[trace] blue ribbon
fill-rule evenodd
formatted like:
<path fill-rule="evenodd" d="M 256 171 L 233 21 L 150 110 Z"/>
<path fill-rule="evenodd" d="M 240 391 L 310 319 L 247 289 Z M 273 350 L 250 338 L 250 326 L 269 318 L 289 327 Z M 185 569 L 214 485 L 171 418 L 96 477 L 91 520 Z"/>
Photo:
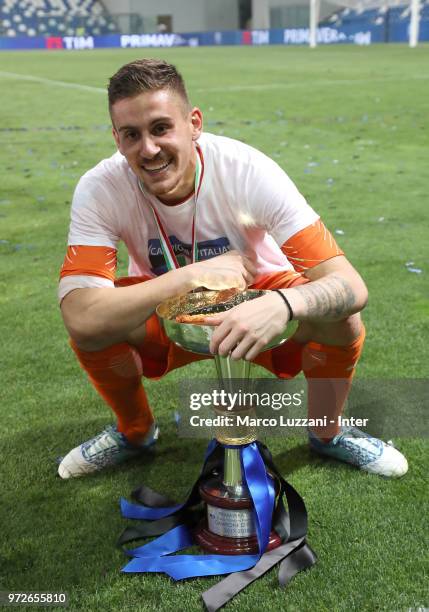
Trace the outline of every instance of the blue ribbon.
<path fill-rule="evenodd" d="M 151 542 L 142 546 L 129 550 L 123 550 L 128 555 L 134 557 L 140 557 L 163 556 L 186 548 L 194 544 L 193 542 L 190 531 L 185 525 L 179 525 Z"/>
<path fill-rule="evenodd" d="M 259 550 L 258 554 L 248 555 L 186 555 L 168 556 L 194 544 L 189 528 L 185 525 L 177 526 L 150 543 L 124 552 L 133 558 L 121 571 L 126 572 L 163 572 L 175 580 L 180 580 L 192 577 L 225 574 L 248 569 L 254 566 L 265 551 L 268 544 L 271 528 L 275 494 L 272 480 L 267 474 L 266 468 L 256 442 L 240 448 L 244 475 L 255 509 L 256 528 Z M 122 498 L 121 503 L 122 514 L 125 518 L 144 519 L 159 519 L 178 512 L 185 504 L 162 508 L 153 508 L 131 504 Z M 212 440 L 206 452 L 205 463 L 218 445 L 217 440 Z"/>
<path fill-rule="evenodd" d="M 265 465 L 258 448 L 255 442 L 242 448 L 241 455 L 246 483 L 249 489 L 255 509 L 256 515 L 256 526 L 260 555 L 266 550 L 269 540 L 271 529 L 275 495 L 272 480 L 268 476 Z"/>

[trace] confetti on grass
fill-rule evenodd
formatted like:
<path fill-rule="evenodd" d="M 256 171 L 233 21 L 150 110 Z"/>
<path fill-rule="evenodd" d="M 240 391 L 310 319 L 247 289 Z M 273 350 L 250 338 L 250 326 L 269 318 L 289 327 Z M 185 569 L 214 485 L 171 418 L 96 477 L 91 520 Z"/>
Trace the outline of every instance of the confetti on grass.
<path fill-rule="evenodd" d="M 409 272 L 413 273 L 420 274 L 422 273 L 422 269 L 418 268 L 409 267 L 407 268 Z"/>
<path fill-rule="evenodd" d="M 408 261 L 410 262 L 406 262 L 405 265 L 408 271 L 412 273 L 419 274 L 423 273 L 422 272 L 422 269 L 415 267 L 414 266 L 414 261 Z"/>
<path fill-rule="evenodd" d="M 17 251 L 26 250 L 33 250 L 37 248 L 35 245 L 29 244 L 14 244 L 9 241 L 10 240 L 0 239 L 0 252 L 3 254 L 10 254 Z"/>

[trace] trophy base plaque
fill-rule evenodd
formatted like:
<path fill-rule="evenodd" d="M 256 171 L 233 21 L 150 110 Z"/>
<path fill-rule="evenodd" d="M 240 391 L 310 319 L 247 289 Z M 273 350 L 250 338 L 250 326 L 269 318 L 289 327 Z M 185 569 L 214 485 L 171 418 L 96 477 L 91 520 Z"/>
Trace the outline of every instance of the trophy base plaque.
<path fill-rule="evenodd" d="M 195 540 L 203 550 L 215 554 L 235 555 L 246 554 L 258 554 L 259 548 L 256 532 L 253 503 L 248 490 L 241 480 L 237 479 L 229 484 L 217 477 L 213 477 L 200 484 L 199 491 L 201 498 L 206 504 L 207 510 L 206 517 L 198 526 L 194 533 Z M 280 536 L 272 529 L 266 551 L 273 549 L 282 544 Z M 226 467 L 230 464 L 235 452 L 228 449 L 225 454 Z"/>
<path fill-rule="evenodd" d="M 215 534 L 209 530 L 205 521 L 203 521 L 194 532 L 194 536 L 197 543 L 203 550 L 212 554 L 234 555 L 251 554 L 257 554 L 259 550 L 257 537 L 253 536 L 245 538 L 233 538 L 221 536 Z M 275 531 L 271 531 L 270 538 L 266 550 L 266 552 L 278 547 L 282 543 L 280 538 Z"/>

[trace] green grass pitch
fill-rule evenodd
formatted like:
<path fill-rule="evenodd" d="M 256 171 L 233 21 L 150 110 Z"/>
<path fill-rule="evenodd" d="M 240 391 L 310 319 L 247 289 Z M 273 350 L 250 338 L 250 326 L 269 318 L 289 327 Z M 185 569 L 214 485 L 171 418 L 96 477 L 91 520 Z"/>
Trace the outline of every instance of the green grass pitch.
<path fill-rule="evenodd" d="M 165 392 L 168 384 L 184 378 L 211 376 L 211 364 L 197 364 L 146 386 L 162 432 L 156 459 L 129 464 L 115 471 L 67 482 L 56 479 L 56 457 L 97 432 L 113 419 L 86 380 L 69 348 L 56 300 L 57 277 L 65 249 L 71 196 L 78 176 L 114 151 L 103 89 L 109 76 L 122 64 L 147 54 L 175 62 L 186 78 L 192 101 L 203 109 L 206 130 L 244 140 L 272 156 L 286 170 L 331 230 L 368 285 L 370 298 L 364 317 L 368 336 L 357 376 L 375 378 L 422 378 L 428 375 L 427 327 L 428 311 L 427 211 L 429 47 L 377 46 L 366 48 L 336 46 L 315 49 L 282 47 L 70 52 L 1 52 L 0 57 L 1 116 L 0 180 L 1 431 L 0 590 L 68 591 L 73 611 L 124 610 L 201 610 L 200 593 L 219 579 L 201 579 L 175 584 L 162 575 L 124 575 L 119 572 L 126 559 L 114 544 L 124 525 L 117 501 L 142 481 L 180 500 L 198 471 L 206 442 L 178 439 L 171 416 L 178 398 Z M 425 571 L 427 504 L 428 447 L 416 427 L 416 439 L 394 440 L 409 459 L 409 474 L 401 481 L 386 481 L 328 461 L 312 458 L 303 440 L 274 438 L 268 443 L 281 470 L 303 496 L 309 512 L 309 541 L 320 558 L 313 570 L 298 575 L 284 592 L 278 589 L 274 570 L 234 599 L 228 609 L 240 611 L 320 611 L 373 610 L 406 611 L 429 605 Z M 125 273 L 126 254 L 120 251 L 120 268 Z"/>

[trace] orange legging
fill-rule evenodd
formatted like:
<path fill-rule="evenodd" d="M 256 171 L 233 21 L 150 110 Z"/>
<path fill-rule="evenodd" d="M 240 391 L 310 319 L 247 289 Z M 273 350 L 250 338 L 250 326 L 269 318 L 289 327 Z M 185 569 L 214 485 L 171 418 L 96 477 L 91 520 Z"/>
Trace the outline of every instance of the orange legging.
<path fill-rule="evenodd" d="M 146 322 L 146 334 L 144 342 L 137 348 L 125 343 L 118 344 L 99 351 L 90 352 L 81 350 L 71 340 L 71 345 L 83 369 L 98 392 L 114 411 L 118 421 L 118 428 L 133 443 L 138 443 L 144 436 L 154 419 L 141 380 L 142 376 L 157 380 L 172 370 L 198 360 L 210 358 L 183 350 L 168 339 L 156 315 L 152 315 Z M 365 332 L 363 326 L 360 335 L 351 345 L 343 347 L 328 346 L 311 342 L 304 344 L 298 343 L 292 338 L 274 349 L 262 353 L 253 361 L 282 378 L 292 378 L 302 370 L 308 381 L 308 394 L 309 418 L 320 417 L 324 414 L 336 422 L 343 409 L 351 384 L 355 367 L 363 347 Z M 264 276 L 252 287 L 263 289 L 287 288 L 308 282 L 306 278 L 291 271 Z M 149 280 L 145 277 L 128 277 L 116 280 L 115 286 L 125 286 Z M 326 439 L 332 438 L 338 431 L 338 425 L 332 426 L 327 430 L 314 429 L 315 433 Z"/>

